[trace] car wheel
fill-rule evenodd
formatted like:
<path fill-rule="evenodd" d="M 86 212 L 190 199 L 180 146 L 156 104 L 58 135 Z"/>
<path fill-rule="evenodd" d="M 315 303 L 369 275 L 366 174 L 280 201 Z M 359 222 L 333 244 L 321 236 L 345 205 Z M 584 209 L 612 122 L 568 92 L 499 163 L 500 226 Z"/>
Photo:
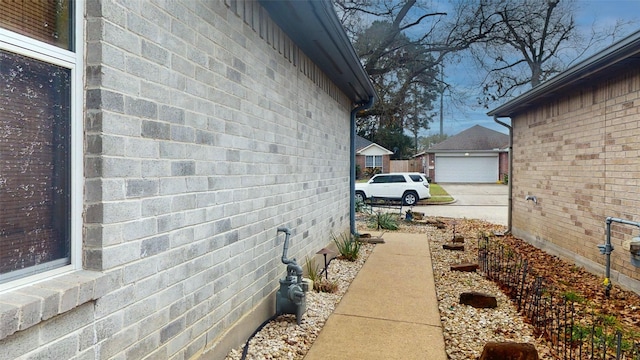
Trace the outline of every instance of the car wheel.
<path fill-rule="evenodd" d="M 407 192 L 404 194 L 402 199 L 403 205 L 412 206 L 414 205 L 419 201 L 417 193 L 410 191 L 411 192 Z"/>
<path fill-rule="evenodd" d="M 359 191 L 355 193 L 355 201 L 358 202 L 365 202 L 366 198 L 365 194 L 363 192 Z"/>

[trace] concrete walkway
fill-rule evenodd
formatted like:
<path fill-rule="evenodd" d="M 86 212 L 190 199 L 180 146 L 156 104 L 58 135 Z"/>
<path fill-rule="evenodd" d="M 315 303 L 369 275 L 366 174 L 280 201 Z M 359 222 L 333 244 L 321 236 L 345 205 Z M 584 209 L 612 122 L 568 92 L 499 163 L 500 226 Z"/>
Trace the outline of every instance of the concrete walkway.
<path fill-rule="evenodd" d="M 386 233 L 383 237 L 386 243 L 378 244 L 352 283 L 334 312 L 329 318 L 304 360 L 349 359 L 416 359 L 443 360 L 447 359 L 436 295 L 428 240 L 424 234 Z"/>

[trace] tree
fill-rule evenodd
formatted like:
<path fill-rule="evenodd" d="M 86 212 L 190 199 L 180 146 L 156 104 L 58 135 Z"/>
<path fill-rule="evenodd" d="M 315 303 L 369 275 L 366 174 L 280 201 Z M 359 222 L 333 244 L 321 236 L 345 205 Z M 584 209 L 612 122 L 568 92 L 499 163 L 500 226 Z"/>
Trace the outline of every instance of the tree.
<path fill-rule="evenodd" d="M 461 4 L 453 15 L 447 17 L 446 13 L 430 11 L 415 0 L 398 1 L 394 0 L 373 1 L 365 0 L 336 0 L 336 6 L 344 24 L 353 38 L 355 48 L 363 63 L 365 69 L 371 77 L 380 98 L 372 108 L 359 113 L 357 124 L 359 134 L 370 140 L 374 140 L 378 132 L 391 126 L 396 131 L 408 131 L 414 134 L 414 145 L 417 145 L 417 135 L 420 130 L 428 129 L 432 116 L 431 112 L 438 88 L 437 78 L 439 65 L 443 60 L 446 54 L 468 48 L 474 42 L 483 38 L 487 30 L 474 14 L 475 8 L 470 12 L 468 3 Z M 363 25 L 362 21 L 373 18 L 369 26 Z"/>
<path fill-rule="evenodd" d="M 411 138 L 405 134 L 402 129 L 393 125 L 392 125 L 379 129 L 372 141 L 394 152 L 394 154 L 390 156 L 392 160 L 409 159 L 413 154 L 413 150 Z"/>
<path fill-rule="evenodd" d="M 490 102 L 516 95 L 525 87 L 533 88 L 563 70 L 573 61 L 582 55 L 595 45 L 599 44 L 626 24 L 618 23 L 613 29 L 602 29 L 592 32 L 590 37 L 585 37 L 578 31 L 574 15 L 577 4 L 575 0 L 521 0 L 517 1 L 503 0 L 484 0 L 484 13 L 493 30 L 484 42 L 471 45 L 471 52 L 480 68 L 487 72 L 482 82 L 483 96 L 479 102 L 486 106 Z"/>
<path fill-rule="evenodd" d="M 414 125 L 428 125 L 429 118 L 426 113 L 431 110 L 434 97 L 436 68 L 434 66 L 434 59 L 426 49 L 419 44 L 412 43 L 408 37 L 401 33 L 396 34 L 393 39 L 389 39 L 388 34 L 393 32 L 393 24 L 383 21 L 375 21 L 359 35 L 354 44 L 356 50 L 363 60 L 365 69 L 371 77 L 379 97 L 374 107 L 361 114 L 364 119 L 361 123 L 370 125 L 371 117 L 376 119 L 378 127 L 385 127 L 393 125 L 404 129 L 407 115 L 420 110 L 426 114 L 415 117 L 419 117 L 427 121 L 419 122 L 414 122 Z M 378 130 L 367 125 L 370 130 Z"/>
<path fill-rule="evenodd" d="M 428 130 L 434 115 L 428 112 L 432 109 L 425 106 L 428 103 L 424 101 L 425 97 L 429 99 L 428 104 L 430 105 L 437 94 L 433 91 L 429 91 L 428 93 L 424 93 L 424 89 L 413 86 L 408 93 L 409 97 L 406 102 L 407 106 L 404 110 L 403 114 L 405 121 L 405 129 L 409 131 L 413 136 L 414 144 L 414 151 L 417 152 L 419 148 L 418 142 L 420 133 L 423 129 Z"/>
<path fill-rule="evenodd" d="M 439 135 L 441 134 L 432 134 L 425 137 L 420 137 L 419 140 L 420 151 L 427 150 L 432 146 L 441 142 L 445 140 L 449 137 L 447 134 Z"/>

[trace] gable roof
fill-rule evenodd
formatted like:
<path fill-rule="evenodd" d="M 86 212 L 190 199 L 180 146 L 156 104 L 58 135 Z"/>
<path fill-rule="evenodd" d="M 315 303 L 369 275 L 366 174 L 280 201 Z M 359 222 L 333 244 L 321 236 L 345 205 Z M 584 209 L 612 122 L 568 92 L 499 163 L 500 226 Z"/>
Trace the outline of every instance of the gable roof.
<path fill-rule="evenodd" d="M 512 117 L 528 108 L 560 96 L 568 90 L 582 86 L 589 86 L 595 80 L 601 80 L 610 77 L 612 72 L 622 69 L 631 69 L 640 67 L 640 32 L 639 30 L 602 51 L 582 61 L 547 81 L 500 106 L 486 114 L 497 117 Z"/>
<path fill-rule="evenodd" d="M 358 135 L 356 135 L 355 142 L 356 153 L 359 153 L 368 149 L 372 147 L 376 147 L 387 153 L 387 154 L 392 156 L 393 152 L 383 147 L 376 143 L 370 141 Z"/>
<path fill-rule="evenodd" d="M 459 151 L 494 151 L 497 149 L 503 149 L 509 146 L 509 136 L 505 134 L 479 125 L 475 125 L 433 146 L 429 150 L 429 152 L 435 152 L 432 150 Z"/>
<path fill-rule="evenodd" d="M 319 66 L 322 70 L 353 102 L 358 104 L 365 103 L 376 96 L 374 88 L 368 75 L 364 69 L 330 1 L 326 0 L 259 0 L 261 5 L 266 9 L 270 16 L 278 25 L 307 56 Z"/>

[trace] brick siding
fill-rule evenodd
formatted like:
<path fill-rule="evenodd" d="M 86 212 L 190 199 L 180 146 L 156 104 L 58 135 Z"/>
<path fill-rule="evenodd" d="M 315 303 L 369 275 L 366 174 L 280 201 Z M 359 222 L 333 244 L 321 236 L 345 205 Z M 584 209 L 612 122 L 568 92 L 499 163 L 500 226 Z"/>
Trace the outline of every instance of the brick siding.
<path fill-rule="evenodd" d="M 640 161 L 638 156 L 640 148 L 640 70 L 632 68 L 619 68 L 598 82 L 586 83 L 579 89 L 565 94 L 514 118 L 513 125 L 514 144 L 513 153 L 513 187 L 513 223 L 514 233 L 541 247 L 571 260 L 603 275 L 605 257 L 599 253 L 597 245 L 605 242 L 605 218 L 614 217 L 640 222 L 640 188 L 638 184 L 640 177 Z M 637 229 L 629 226 L 613 224 L 612 240 L 615 250 L 612 255 L 612 280 L 635 290 L 639 289 L 640 271 L 629 263 L 629 253 L 622 248 L 622 242 L 638 235 Z M 526 195 L 536 195 L 538 204 L 525 200 Z"/>
<path fill-rule="evenodd" d="M 84 268 L 104 274 L 97 298 L 0 340 L 3 356 L 60 359 L 128 359 L 191 359 L 214 345 L 244 315 L 273 295 L 286 268 L 281 262 L 283 237 L 277 238 L 276 227 L 285 225 L 293 230 L 288 256 L 301 262 L 329 243 L 330 235 L 349 230 L 349 118 L 351 103 L 269 18 L 257 2 L 175 0 L 166 2 L 90 0 L 87 4 L 86 47 L 85 195 Z M 227 346 L 236 346 L 247 334 L 240 334 Z"/>

